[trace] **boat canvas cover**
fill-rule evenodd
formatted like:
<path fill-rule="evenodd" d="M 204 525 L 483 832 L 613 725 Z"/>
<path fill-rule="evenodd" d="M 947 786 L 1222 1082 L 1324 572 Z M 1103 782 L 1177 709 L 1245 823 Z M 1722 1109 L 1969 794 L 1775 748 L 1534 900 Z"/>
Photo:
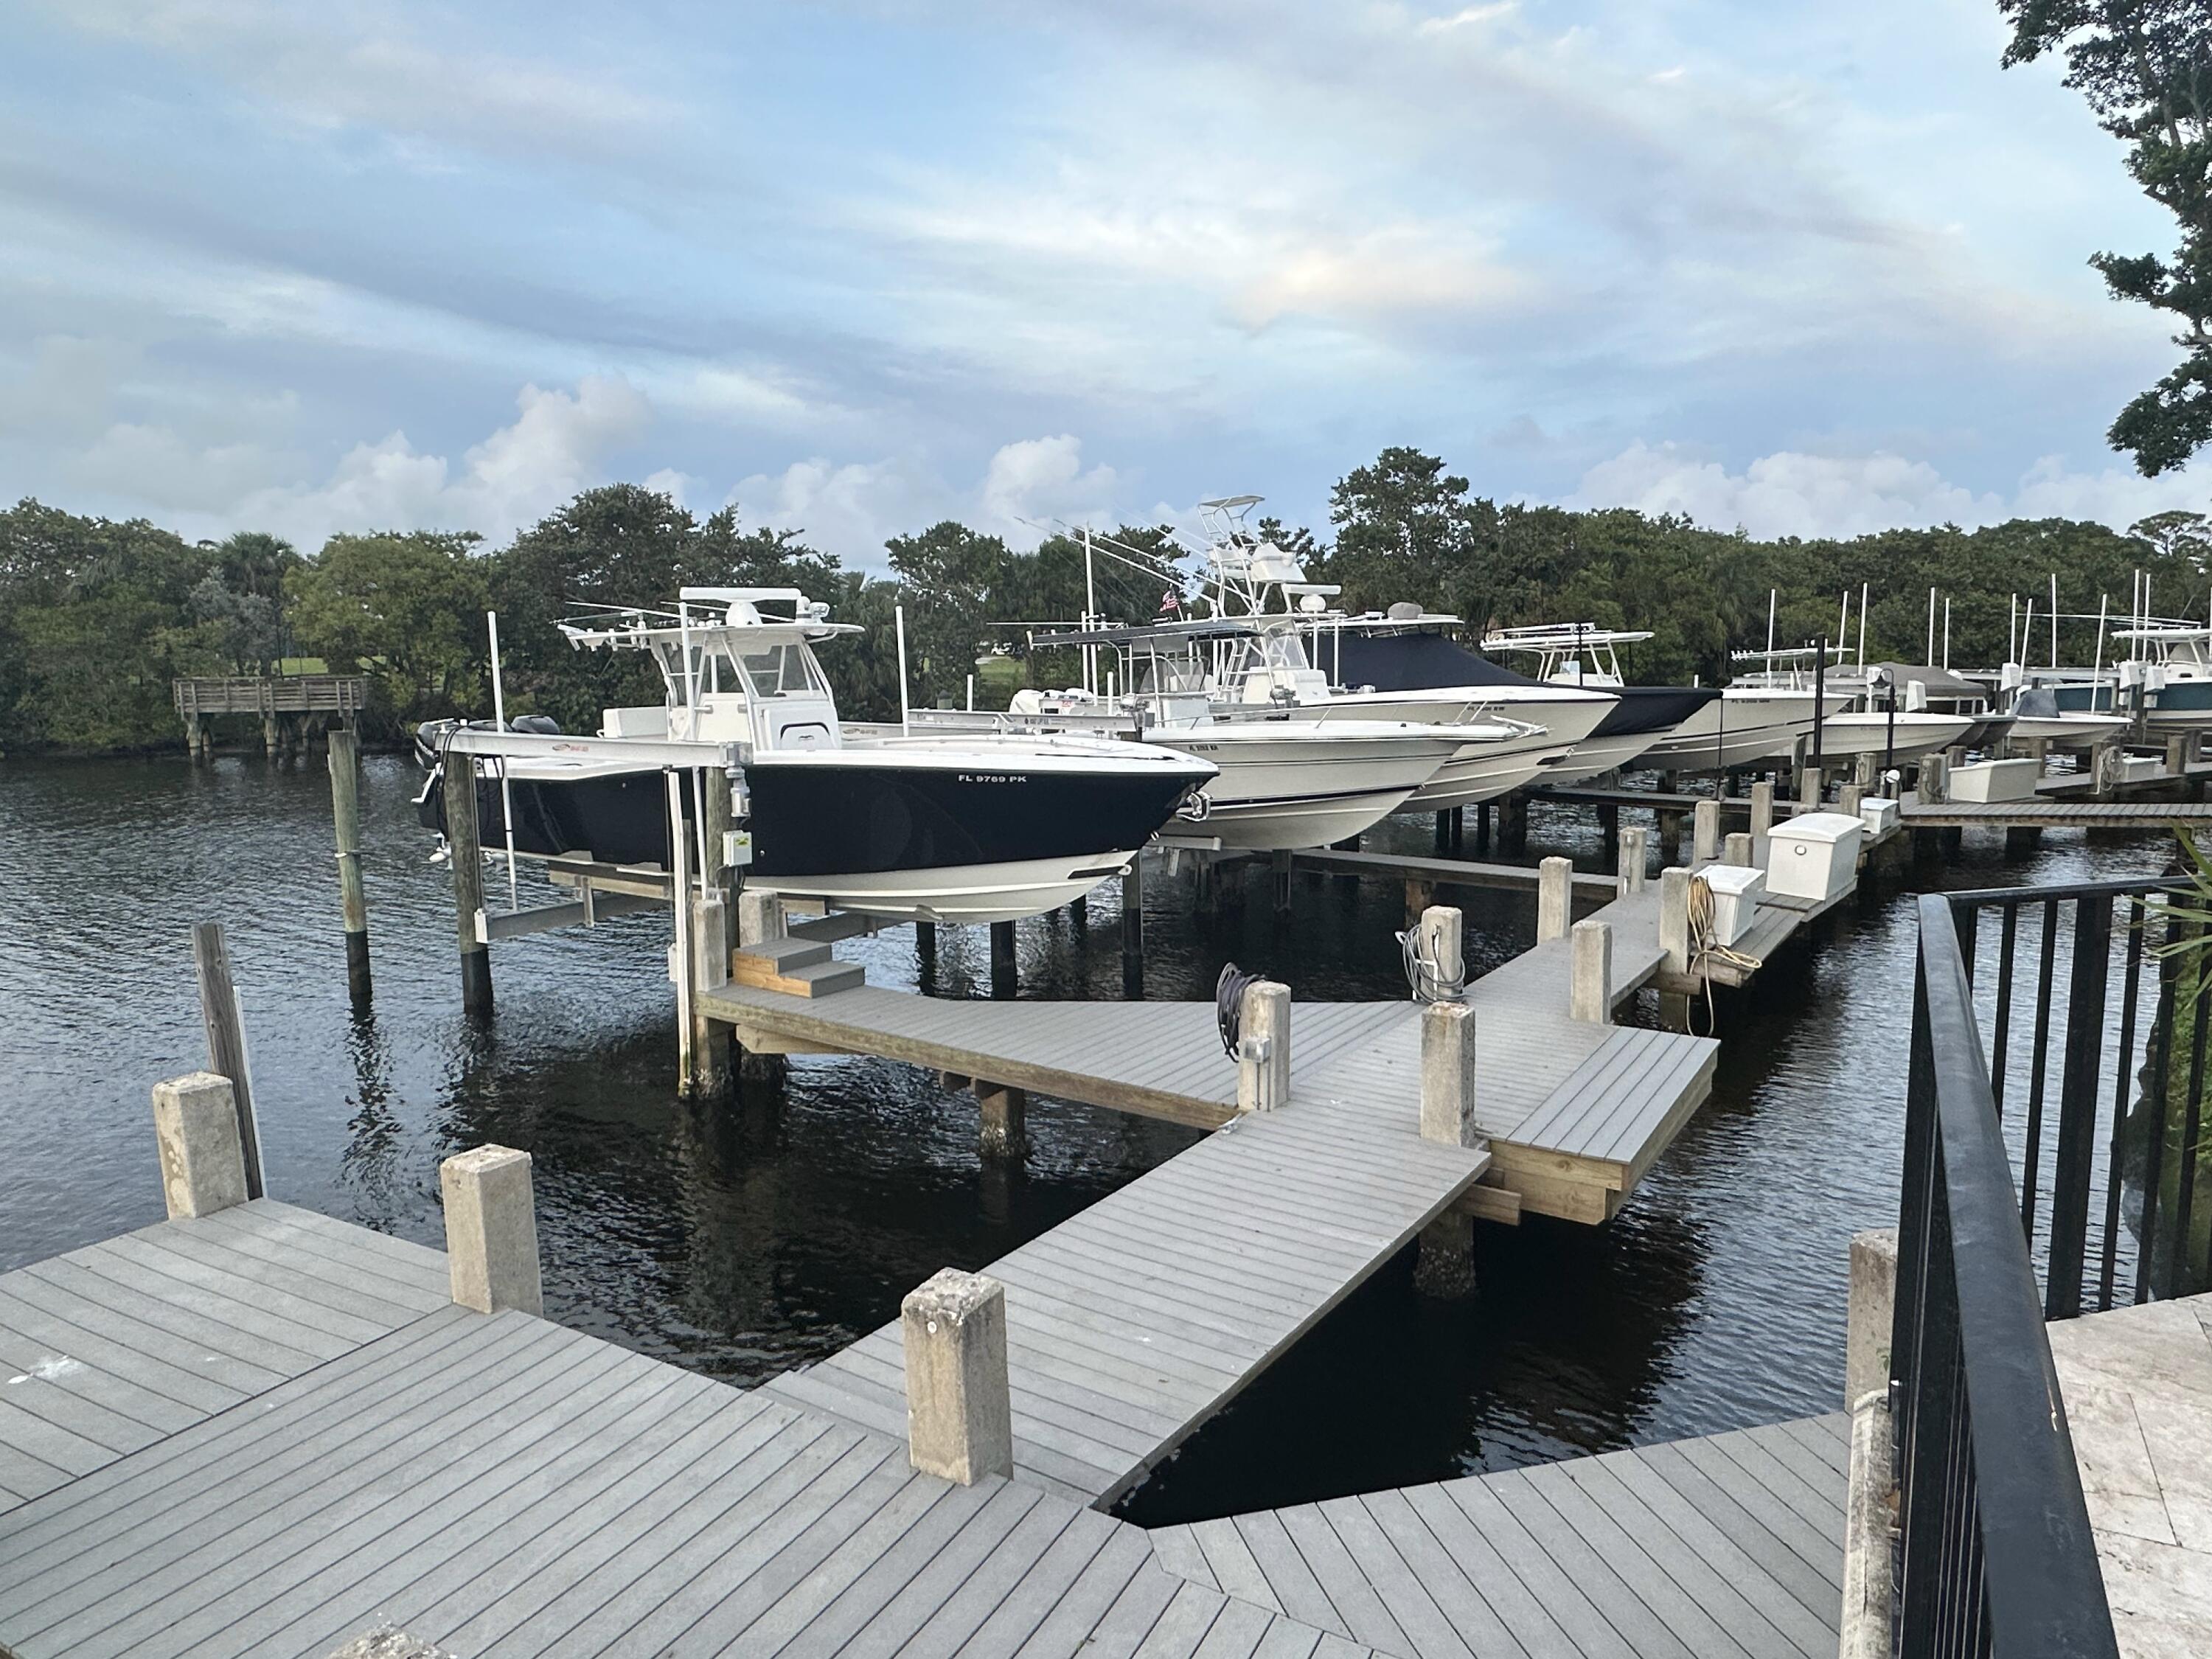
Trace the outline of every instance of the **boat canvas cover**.
<path fill-rule="evenodd" d="M 1388 691 L 1445 689 L 1470 685 L 1557 687 L 1506 669 L 1441 635 L 1422 632 L 1382 634 L 1319 630 L 1313 653 L 1321 666 L 1334 672 L 1337 684 Z M 1721 694 L 1717 689 L 1592 685 L 1583 688 L 1618 696 L 1620 701 L 1591 732 L 1591 738 L 1669 730 Z"/>

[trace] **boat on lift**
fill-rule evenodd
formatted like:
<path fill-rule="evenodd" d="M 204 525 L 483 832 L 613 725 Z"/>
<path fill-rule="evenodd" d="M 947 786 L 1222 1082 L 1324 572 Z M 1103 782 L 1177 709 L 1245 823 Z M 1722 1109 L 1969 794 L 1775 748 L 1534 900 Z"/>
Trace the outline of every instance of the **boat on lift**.
<path fill-rule="evenodd" d="M 1635 754 L 1638 763 L 1663 770 L 1727 770 L 1791 756 L 1797 738 L 1811 735 L 1814 700 L 1812 694 L 1760 684 L 1736 684 L 1720 688 L 1632 686 L 1626 684 L 1618 649 L 1653 638 L 1650 630 L 1615 629 L 1585 623 L 1493 629 L 1481 641 L 1486 653 L 1518 653 L 1535 659 L 1534 676 L 1543 682 L 1596 687 L 1618 693 L 1674 696 L 1711 692 Z"/>
<path fill-rule="evenodd" d="M 912 718 L 926 730 L 951 732 L 986 729 L 1115 736 L 1200 757 L 1219 773 L 1200 788 L 1198 821 L 1170 825 L 1165 837 L 1247 850 L 1305 849 L 1353 837 L 1407 805 L 1420 789 L 1468 753 L 1522 737 L 1516 729 L 1495 723 L 1431 725 L 1401 720 L 1320 720 L 1309 708 L 1285 700 L 1261 706 L 1231 705 L 1216 700 L 1215 647 L 1234 647 L 1253 633 L 1247 621 L 1218 619 L 1083 629 L 1036 636 L 1036 646 L 1110 649 L 1119 655 L 1118 696 L 1083 688 L 1018 691 L 1007 712 L 917 710 Z"/>
<path fill-rule="evenodd" d="M 1872 672 L 1839 663 L 1820 677 L 1823 711 L 1817 733 L 1817 749 L 1823 758 L 1850 758 L 1865 753 L 1906 761 L 1963 744 L 1979 722 L 1973 714 L 1936 713 L 1911 704 L 1910 687 L 1893 688 Z M 1735 653 L 1736 661 L 1765 661 L 1768 668 L 1744 678 L 1743 684 L 1813 694 L 1820 647 Z M 1893 690 L 1899 707 L 1888 706 Z M 1834 645 L 1831 654 L 1840 654 L 1844 647 Z"/>
<path fill-rule="evenodd" d="M 864 629 L 828 620 L 828 608 L 787 587 L 684 587 L 674 613 L 624 611 L 559 625 L 576 649 L 645 653 L 660 671 L 663 705 L 605 710 L 600 738 L 741 744 L 753 851 L 745 884 L 788 898 L 895 919 L 956 922 L 1006 921 L 1062 907 L 1115 874 L 1217 775 L 1210 761 L 1185 752 L 1092 736 L 1012 732 L 920 734 L 842 722 L 814 647 Z M 641 764 L 599 743 L 587 757 L 536 756 L 505 760 L 505 777 L 477 777 L 477 814 L 484 846 L 512 840 L 518 854 L 671 868 L 671 819 L 660 763 Z M 451 722 L 426 726 L 419 741 L 438 761 L 416 806 L 426 827 L 442 826 L 443 733 Z"/>

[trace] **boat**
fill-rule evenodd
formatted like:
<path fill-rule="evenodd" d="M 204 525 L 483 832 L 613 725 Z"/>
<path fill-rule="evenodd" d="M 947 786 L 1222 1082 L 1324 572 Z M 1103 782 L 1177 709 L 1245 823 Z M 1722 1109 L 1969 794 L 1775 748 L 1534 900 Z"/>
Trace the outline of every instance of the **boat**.
<path fill-rule="evenodd" d="M 2087 693 L 2085 702 L 2060 692 L 2061 707 L 2107 711 L 2128 706 L 2130 688 L 2139 700 L 2146 729 L 2159 737 L 2212 730 L 2212 628 L 2183 622 L 2160 622 L 2114 631 L 2114 641 L 2131 647 L 2131 659 L 2118 664 L 2117 686 L 2110 680 L 2078 689 Z"/>
<path fill-rule="evenodd" d="M 1404 720 L 1322 720 L 1310 708 L 1285 700 L 1259 706 L 1219 703 L 1211 665 L 1215 647 L 1243 640 L 1251 629 L 1242 621 L 1217 620 L 1085 629 L 1037 637 L 1037 645 L 1112 648 L 1120 659 L 1119 696 L 1084 688 L 1018 691 L 1008 711 L 916 710 L 912 718 L 927 731 L 996 730 L 1112 736 L 1200 757 L 1218 770 L 1199 791 L 1198 810 L 1169 830 L 1168 838 L 1254 851 L 1308 848 L 1355 836 L 1402 807 L 1427 783 L 1464 756 L 1523 735 L 1492 722 L 1437 726 Z"/>
<path fill-rule="evenodd" d="M 1529 626 L 1492 630 L 1481 642 L 1486 653 L 1518 653 L 1536 659 L 1535 677 L 1546 683 L 1593 686 L 1619 694 L 1706 694 L 1634 755 L 1637 763 L 1666 771 L 1727 770 L 1791 757 L 1798 738 L 1811 736 L 1814 699 L 1810 692 L 1753 683 L 1733 684 L 1722 688 L 1643 687 L 1627 685 L 1619 659 L 1619 647 L 1651 639 L 1650 630 L 1615 629 L 1585 623 Z"/>
<path fill-rule="evenodd" d="M 782 897 L 895 919 L 956 922 L 1007 921 L 1061 907 L 1123 870 L 1143 846 L 1217 776 L 1212 763 L 1192 754 L 1094 736 L 1013 732 L 915 733 L 844 723 L 813 647 L 862 629 L 839 623 L 794 587 L 684 587 L 675 613 L 625 611 L 560 625 L 575 648 L 649 653 L 664 681 L 662 706 L 605 709 L 600 738 L 741 744 L 753 855 L 744 884 Z M 661 765 L 594 755 L 507 759 L 504 775 L 477 779 L 482 844 L 505 845 L 511 827 L 518 854 L 670 867 L 670 817 Z M 442 733 L 435 722 L 418 739 L 438 761 L 416 806 L 425 825 L 442 826 Z"/>
<path fill-rule="evenodd" d="M 1972 714 L 1936 713 L 1920 707 L 1890 707 L 1892 702 L 1910 702 L 1909 694 L 1867 668 L 1838 664 L 1818 677 L 1823 713 L 1812 735 L 1812 750 L 1823 761 L 1853 758 L 1869 754 L 1903 763 L 1962 744 L 1979 722 Z M 1735 653 L 1736 661 L 1765 661 L 1767 669 L 1743 678 L 1742 684 L 1813 695 L 1820 646 Z M 1842 646 L 1831 646 L 1830 652 L 1841 654 Z"/>

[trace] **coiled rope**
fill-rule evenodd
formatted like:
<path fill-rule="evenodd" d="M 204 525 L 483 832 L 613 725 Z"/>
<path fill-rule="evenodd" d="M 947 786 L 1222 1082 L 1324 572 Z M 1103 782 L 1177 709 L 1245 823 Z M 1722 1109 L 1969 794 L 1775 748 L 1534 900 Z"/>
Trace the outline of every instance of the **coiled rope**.
<path fill-rule="evenodd" d="M 1218 980 L 1216 989 L 1217 1026 L 1225 1054 L 1232 1060 L 1237 1059 L 1241 1036 L 1241 1017 L 1243 995 L 1247 988 L 1265 976 L 1243 972 L 1233 963 L 1225 963 Z"/>
<path fill-rule="evenodd" d="M 1401 945 L 1403 965 L 1413 1000 L 1425 1003 L 1463 1000 L 1466 983 L 1463 961 L 1455 975 L 1446 976 L 1436 962 L 1422 952 L 1419 924 L 1395 935 Z"/>
<path fill-rule="evenodd" d="M 1691 949 L 1691 970 L 1702 982 L 1708 1010 L 1708 1031 L 1717 1028 L 1717 1016 L 1710 968 L 1717 963 L 1749 974 L 1764 967 L 1763 959 L 1719 944 L 1717 935 L 1717 905 L 1711 886 L 1701 874 L 1692 874 L 1688 897 L 1688 922 Z"/>

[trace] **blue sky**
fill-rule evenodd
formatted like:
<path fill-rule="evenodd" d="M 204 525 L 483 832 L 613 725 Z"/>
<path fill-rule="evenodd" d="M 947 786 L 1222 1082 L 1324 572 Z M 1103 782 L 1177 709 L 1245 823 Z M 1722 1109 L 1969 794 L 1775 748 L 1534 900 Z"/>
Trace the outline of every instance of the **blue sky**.
<path fill-rule="evenodd" d="M 2112 414 L 2173 360 L 2157 318 L 2106 299 L 2087 253 L 2166 248 L 2172 235 L 2052 65 L 2000 71 L 2004 31 L 1991 0 L 1867 0 L 1849 8 L 1631 0 L 1443 4 L 1158 3 L 428 5 L 404 0 L 16 0 L 0 29 L 0 493 L 213 533 L 269 527 L 311 547 L 339 528 L 441 526 L 504 536 L 591 483 L 649 478 L 702 511 L 726 502 L 869 565 L 884 538 L 951 515 L 1027 541 L 1036 521 L 1183 516 L 1202 495 L 1258 491 L 1289 519 L 1320 521 L 1332 480 L 1390 442 L 1420 445 L 1497 496 L 1677 511 L 1764 535 L 2063 514 L 2115 521 L 2207 501 L 2203 472 L 2145 482 L 2101 441 Z"/>

